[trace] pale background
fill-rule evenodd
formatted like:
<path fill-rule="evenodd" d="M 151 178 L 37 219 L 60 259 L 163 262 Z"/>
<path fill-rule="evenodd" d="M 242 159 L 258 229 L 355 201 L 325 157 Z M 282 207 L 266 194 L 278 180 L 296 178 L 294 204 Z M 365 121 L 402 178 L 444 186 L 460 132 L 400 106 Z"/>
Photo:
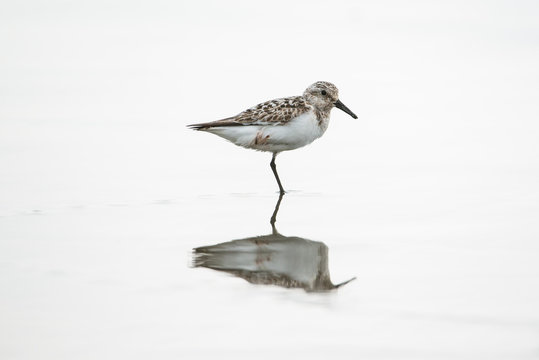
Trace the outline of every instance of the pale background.
<path fill-rule="evenodd" d="M 261 358 L 466 359 L 539 359 L 539 3 L 535 1 L 275 1 L 263 3 L 250 1 L 1 1 L 0 16 L 0 359 L 114 359 Z M 357 280 L 336 292 L 321 294 L 252 285 L 243 280 L 209 270 L 189 268 L 191 248 L 270 232 L 269 219 L 278 194 L 269 166 L 270 155 L 240 149 L 212 135 L 186 130 L 185 124 L 221 119 L 267 99 L 299 94 L 315 80 L 331 81 L 339 87 L 342 101 L 359 116 L 358 121 L 335 109 L 326 135 L 309 147 L 280 155 L 278 163 L 284 186 L 291 191 L 282 202 L 277 225 L 282 233 L 324 242 L 329 248 L 329 265 L 334 283 L 357 275 Z"/>

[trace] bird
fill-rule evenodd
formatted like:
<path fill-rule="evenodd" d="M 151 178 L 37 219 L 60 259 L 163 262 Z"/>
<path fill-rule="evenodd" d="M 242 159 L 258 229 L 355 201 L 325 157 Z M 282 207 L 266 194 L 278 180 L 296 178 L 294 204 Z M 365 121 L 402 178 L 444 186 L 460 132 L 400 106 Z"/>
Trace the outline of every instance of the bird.
<path fill-rule="evenodd" d="M 323 135 L 328 128 L 331 110 L 335 107 L 343 111 L 356 120 L 357 116 L 339 100 L 339 93 L 337 88 L 334 84 L 324 81 L 317 81 L 308 87 L 301 96 L 295 96 L 275 99 L 264 102 L 250 108 L 234 116 L 215 121 L 186 125 L 190 129 L 207 132 L 217 135 L 239 146 L 249 149 L 272 153 L 271 168 L 278 185 L 280 194 L 284 194 L 285 192 L 277 171 L 276 158 L 279 153 L 300 148 L 309 144 Z"/>

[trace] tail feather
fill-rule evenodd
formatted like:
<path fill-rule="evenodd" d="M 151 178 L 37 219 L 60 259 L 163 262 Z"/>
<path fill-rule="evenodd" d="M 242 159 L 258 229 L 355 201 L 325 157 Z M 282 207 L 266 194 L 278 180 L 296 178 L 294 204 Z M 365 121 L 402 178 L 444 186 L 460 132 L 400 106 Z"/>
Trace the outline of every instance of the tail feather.
<path fill-rule="evenodd" d="M 230 117 L 232 118 L 228 118 L 216 121 L 203 123 L 193 124 L 187 125 L 187 127 L 193 130 L 205 130 L 209 128 L 216 127 L 232 126 L 236 126 L 245 125 L 241 123 L 236 121 L 234 117 Z"/>
<path fill-rule="evenodd" d="M 201 130 L 211 127 L 208 124 L 210 123 L 200 123 L 198 124 L 193 124 L 187 125 L 188 128 L 192 130 Z"/>

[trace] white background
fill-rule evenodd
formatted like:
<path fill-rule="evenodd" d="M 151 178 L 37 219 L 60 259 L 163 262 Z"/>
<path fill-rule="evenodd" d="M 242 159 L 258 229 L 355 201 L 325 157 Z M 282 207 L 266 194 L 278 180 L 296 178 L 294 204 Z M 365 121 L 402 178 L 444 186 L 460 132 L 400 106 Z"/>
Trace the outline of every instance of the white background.
<path fill-rule="evenodd" d="M 235 358 L 314 357 L 446 359 L 539 359 L 539 142 L 539 7 L 537 1 L 369 1 L 241 2 L 3 1 L 0 5 L 0 355 L 5 359 Z M 258 286 L 209 270 L 189 268 L 191 248 L 270 233 L 269 220 L 278 194 L 269 166 L 270 155 L 238 148 L 215 136 L 186 130 L 185 125 L 228 117 L 266 99 L 301 94 L 307 86 L 319 79 L 337 84 L 342 101 L 359 116 L 358 121 L 335 109 L 326 135 L 308 147 L 278 156 L 278 167 L 287 193 L 277 220 L 280 232 L 323 242 L 329 247 L 329 264 L 334 283 L 357 275 L 358 279 L 337 292 L 316 295 L 297 290 Z"/>

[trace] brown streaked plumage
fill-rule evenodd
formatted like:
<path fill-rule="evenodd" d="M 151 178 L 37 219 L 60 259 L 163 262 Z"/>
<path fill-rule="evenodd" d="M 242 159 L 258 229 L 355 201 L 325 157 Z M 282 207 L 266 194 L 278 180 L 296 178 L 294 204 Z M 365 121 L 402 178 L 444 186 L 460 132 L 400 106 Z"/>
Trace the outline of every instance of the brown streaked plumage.
<path fill-rule="evenodd" d="M 308 87 L 301 96 L 296 96 L 272 100 L 259 104 L 244 111 L 235 116 L 216 121 L 189 125 L 191 129 L 210 132 L 222 137 L 239 146 L 255 150 L 272 152 L 273 156 L 270 165 L 279 186 L 280 192 L 285 193 L 276 170 L 275 159 L 278 153 L 299 148 L 311 143 L 323 135 L 329 124 L 330 111 L 333 107 L 337 107 L 347 113 L 354 118 L 358 117 L 339 100 L 337 87 L 329 82 L 319 81 Z"/>
<path fill-rule="evenodd" d="M 306 101 L 300 96 L 289 97 L 271 100 L 259 104 L 244 111 L 233 117 L 211 122 L 188 125 L 191 128 L 197 130 L 204 130 L 213 127 L 234 126 L 257 125 L 267 126 L 268 125 L 283 125 L 298 116 L 313 109 L 307 105 Z"/>

